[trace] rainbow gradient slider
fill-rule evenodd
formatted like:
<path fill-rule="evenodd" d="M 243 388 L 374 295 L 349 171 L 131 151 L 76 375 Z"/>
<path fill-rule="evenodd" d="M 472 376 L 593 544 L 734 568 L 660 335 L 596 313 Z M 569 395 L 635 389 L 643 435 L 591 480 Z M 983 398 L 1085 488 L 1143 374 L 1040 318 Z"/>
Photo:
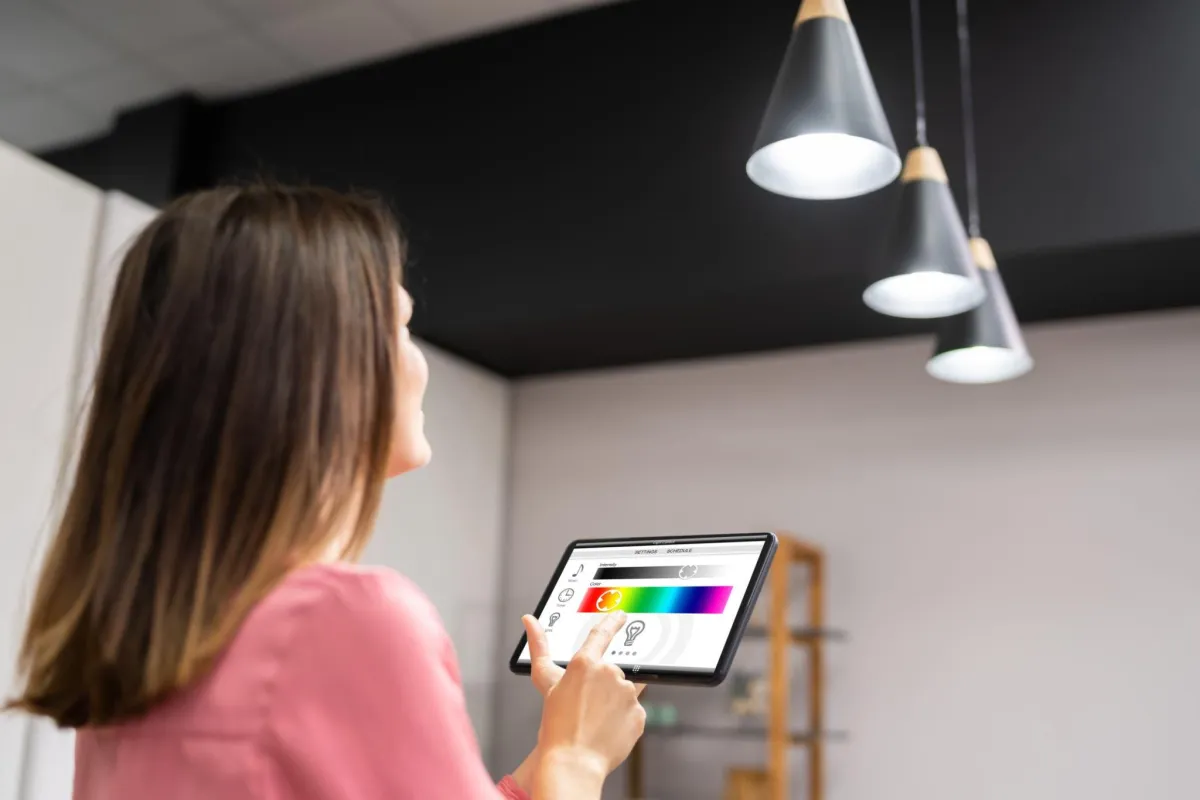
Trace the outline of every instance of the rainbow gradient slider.
<path fill-rule="evenodd" d="M 604 613 L 621 610 L 627 613 L 696 614 L 722 614 L 732 592 L 732 586 L 606 586 L 608 587 L 590 587 L 584 595 L 578 608 L 578 613 Z"/>

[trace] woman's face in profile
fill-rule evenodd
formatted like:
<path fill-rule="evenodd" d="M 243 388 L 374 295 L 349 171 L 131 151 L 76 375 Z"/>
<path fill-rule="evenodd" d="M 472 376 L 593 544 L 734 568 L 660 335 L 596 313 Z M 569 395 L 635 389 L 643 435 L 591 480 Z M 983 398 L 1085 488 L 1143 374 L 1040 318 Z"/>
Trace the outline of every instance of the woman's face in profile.
<path fill-rule="evenodd" d="M 424 355 L 412 339 L 408 327 L 413 311 L 412 298 L 402 287 L 399 291 L 399 339 L 396 390 L 397 407 L 388 472 L 389 478 L 421 467 L 428 463 L 432 455 L 431 447 L 425 435 L 422 405 L 428 381 L 428 367 Z"/>

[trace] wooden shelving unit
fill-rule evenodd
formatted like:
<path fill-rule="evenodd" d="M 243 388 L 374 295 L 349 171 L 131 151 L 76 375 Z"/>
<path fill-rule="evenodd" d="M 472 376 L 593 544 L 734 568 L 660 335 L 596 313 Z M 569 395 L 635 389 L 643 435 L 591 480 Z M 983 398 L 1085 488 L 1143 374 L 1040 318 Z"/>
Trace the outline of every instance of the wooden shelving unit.
<path fill-rule="evenodd" d="M 648 735 L 764 738 L 767 752 L 765 768 L 730 767 L 724 794 L 726 800 L 788 800 L 791 751 L 800 746 L 807 752 L 807 792 L 804 800 L 824 800 L 824 744 L 843 735 L 829 734 L 824 727 L 824 644 L 845 638 L 844 633 L 824 627 L 824 552 L 788 532 L 777 531 L 779 544 L 765 592 L 758 600 L 767 607 L 766 622 L 747 629 L 746 636 L 768 639 L 767 670 L 769 706 L 765 729 L 703 727 L 680 725 L 672 728 L 647 730 Z M 790 721 L 791 694 L 789 664 L 793 648 L 800 648 L 807 659 L 806 723 L 797 730 Z M 639 741 L 628 761 L 628 797 L 634 800 L 644 797 L 642 745 Z M 806 617 L 797 624 L 789 618 L 794 585 L 794 571 L 804 569 L 806 580 L 799 582 L 806 594 Z"/>
<path fill-rule="evenodd" d="M 789 783 L 790 749 L 796 745 L 789 728 L 790 686 L 788 665 L 791 648 L 797 645 L 807 650 L 807 736 L 799 745 L 807 748 L 808 800 L 824 800 L 824 636 L 794 637 L 789 619 L 792 567 L 799 567 L 808 571 L 805 628 L 816 632 L 824 629 L 824 555 L 820 549 L 790 534 L 780 532 L 778 551 L 769 577 L 770 583 L 768 616 L 769 688 L 767 784 L 769 800 L 786 800 Z"/>

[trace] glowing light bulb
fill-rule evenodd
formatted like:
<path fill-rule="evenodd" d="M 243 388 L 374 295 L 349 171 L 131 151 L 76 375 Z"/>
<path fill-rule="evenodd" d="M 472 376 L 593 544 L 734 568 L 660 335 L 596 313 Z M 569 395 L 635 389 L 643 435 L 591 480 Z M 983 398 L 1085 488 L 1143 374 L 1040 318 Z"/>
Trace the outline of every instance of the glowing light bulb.
<path fill-rule="evenodd" d="M 625 634 L 625 646 L 633 646 L 635 639 L 645 630 L 645 623 L 640 620 L 633 620 L 626 625 Z"/>
<path fill-rule="evenodd" d="M 863 295 L 864 302 L 875 311 L 895 317 L 920 319 L 937 318 L 963 313 L 979 305 L 986 298 L 986 291 L 979 279 L 937 271 L 920 271 L 887 277 L 876 282 L 867 288 Z"/>
<path fill-rule="evenodd" d="M 751 155 L 746 168 L 749 178 L 767 190 L 786 196 L 811 199 L 831 199 L 855 196 L 873 191 L 893 181 L 900 172 L 901 162 L 896 152 L 885 144 L 864 138 L 837 132 L 805 134 L 770 143 Z"/>
<path fill-rule="evenodd" d="M 976 345 L 938 354 L 928 361 L 926 369 L 930 375 L 941 380 L 956 383 L 978 384 L 998 382 L 1018 377 L 1031 370 L 1033 366 L 1033 360 L 1025 349 Z"/>

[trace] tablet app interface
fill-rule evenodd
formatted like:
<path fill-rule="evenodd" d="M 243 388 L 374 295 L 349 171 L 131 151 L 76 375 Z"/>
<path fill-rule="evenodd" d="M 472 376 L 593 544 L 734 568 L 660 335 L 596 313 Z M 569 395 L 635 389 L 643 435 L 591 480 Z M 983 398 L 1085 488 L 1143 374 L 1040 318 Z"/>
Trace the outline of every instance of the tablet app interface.
<path fill-rule="evenodd" d="M 625 667 L 654 668 L 707 673 L 715 670 L 764 547 L 765 541 L 722 542 L 574 548 L 539 618 L 546 631 L 553 660 L 560 662 L 570 661 L 602 614 L 623 609 L 628 621 L 606 650 L 605 659 Z M 527 643 L 518 660 L 527 664 L 530 657 Z"/>

